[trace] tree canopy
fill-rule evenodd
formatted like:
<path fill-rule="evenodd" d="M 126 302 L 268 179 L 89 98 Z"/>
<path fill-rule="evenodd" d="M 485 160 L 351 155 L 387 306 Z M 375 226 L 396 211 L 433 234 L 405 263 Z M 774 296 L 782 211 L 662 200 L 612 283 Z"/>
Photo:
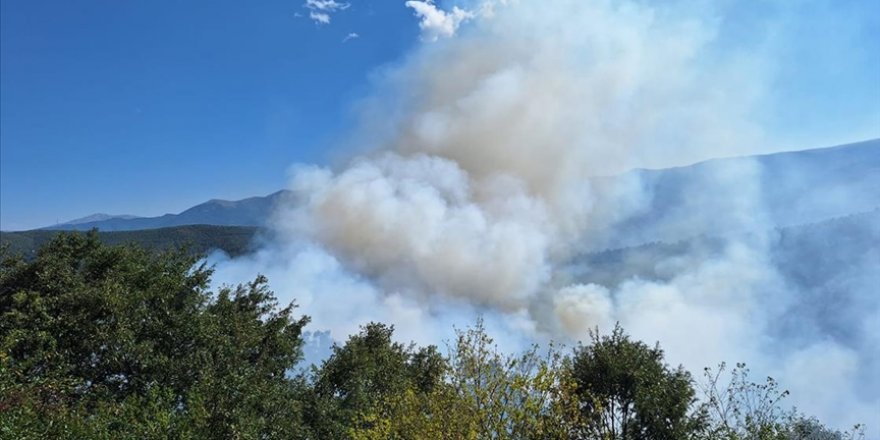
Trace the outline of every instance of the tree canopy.
<path fill-rule="evenodd" d="M 397 343 L 392 326 L 372 322 L 333 348 L 329 358 L 308 368 L 300 364 L 304 329 L 310 318 L 296 315 L 296 304 L 279 304 L 263 275 L 246 284 L 210 289 L 212 270 L 184 250 L 156 251 L 133 245 L 107 246 L 94 234 L 58 234 L 28 260 L 4 254 L 0 263 L 0 438 L 5 439 L 178 439 L 580 439 L 603 440 L 678 439 L 775 440 L 844 440 L 860 438 L 860 429 L 842 433 L 828 428 L 816 419 L 781 409 L 786 393 L 771 379 L 764 383 L 752 383 L 743 364 L 727 375 L 724 365 L 696 381 L 684 368 L 666 365 L 662 349 L 629 338 L 619 326 L 609 335 L 596 334 L 570 352 L 554 346 L 534 346 L 518 354 L 500 351 L 479 321 L 471 328 L 457 330 L 456 338 L 443 348 Z"/>
<path fill-rule="evenodd" d="M 236 288 L 225 287 L 214 293 L 208 291 L 211 270 L 183 251 L 152 253 L 135 246 L 103 246 L 95 234 L 61 234 L 44 246 L 32 262 L 6 257 L 0 265 L 0 418 L 0 433 L 7 438 L 76 438 L 104 436 L 140 438 L 147 437 L 281 438 L 299 425 L 298 381 L 288 377 L 287 371 L 299 361 L 302 341 L 300 334 L 308 318 L 295 318 L 293 305 L 279 308 L 264 276 Z"/>
<path fill-rule="evenodd" d="M 672 440 L 685 438 L 689 433 L 699 431 L 701 421 L 691 413 L 696 400 L 691 375 L 682 368 L 670 369 L 663 361 L 663 352 L 658 346 L 651 348 L 641 342 L 632 341 L 618 325 L 609 336 L 594 334 L 591 344 L 575 349 L 572 365 L 572 373 L 582 405 L 583 418 L 591 423 L 584 424 L 588 431 L 581 434 L 586 438 L 601 438 L 643 440 Z"/>

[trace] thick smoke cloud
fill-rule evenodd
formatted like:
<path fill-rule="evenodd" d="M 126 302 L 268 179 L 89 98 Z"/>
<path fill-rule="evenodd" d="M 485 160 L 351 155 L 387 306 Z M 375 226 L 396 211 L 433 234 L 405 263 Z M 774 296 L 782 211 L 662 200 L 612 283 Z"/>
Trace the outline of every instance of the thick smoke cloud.
<path fill-rule="evenodd" d="M 748 48 L 717 50 L 717 13 L 700 4 L 672 3 L 660 6 L 636 1 L 489 1 L 444 11 L 432 2 L 407 2 L 421 18 L 426 42 L 398 65 L 384 70 L 373 95 L 361 103 L 362 119 L 352 138 L 359 154 L 337 169 L 298 165 L 292 169 L 291 198 L 276 210 L 271 235 L 259 253 L 234 260 L 215 259 L 220 282 L 240 282 L 256 272 L 267 274 L 277 292 L 294 299 L 315 319 L 313 327 L 341 339 L 371 319 L 395 323 L 400 339 L 436 344 L 449 337 L 452 325 L 465 326 L 481 313 L 503 346 L 514 348 L 529 340 L 583 340 L 590 329 L 608 330 L 616 321 L 641 340 L 661 342 L 671 360 L 695 371 L 722 361 L 747 361 L 762 373 L 778 375 L 793 389 L 801 407 L 840 424 L 868 420 L 880 407 L 878 381 L 871 381 L 872 393 L 857 393 L 857 383 L 865 374 L 866 350 L 879 348 L 877 338 L 846 346 L 827 334 L 789 348 L 772 323 L 799 299 L 771 259 L 778 238 L 764 206 L 761 164 L 746 160 L 713 164 L 682 187 L 683 201 L 672 214 L 650 219 L 658 196 L 642 175 L 628 170 L 683 165 L 710 158 L 754 153 L 767 142 L 758 122 L 751 118 L 764 98 L 766 60 L 738 56 Z M 587 251 L 667 239 L 683 239 L 720 230 L 722 238 L 701 241 L 661 261 L 627 261 L 612 272 L 584 268 L 579 256 Z M 877 316 L 877 300 L 869 301 L 859 324 L 868 335 Z M 636 233 L 626 227 L 628 219 L 648 216 Z"/>

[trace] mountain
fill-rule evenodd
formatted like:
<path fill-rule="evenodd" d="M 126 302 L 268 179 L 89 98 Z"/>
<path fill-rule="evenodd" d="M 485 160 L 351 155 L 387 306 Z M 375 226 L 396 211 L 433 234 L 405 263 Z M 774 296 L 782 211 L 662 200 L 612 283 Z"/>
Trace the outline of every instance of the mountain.
<path fill-rule="evenodd" d="M 128 215 L 112 215 L 101 213 L 97 213 L 84 217 L 68 221 L 55 226 L 55 227 L 64 226 L 69 226 L 88 223 L 93 223 L 110 220 L 117 219 L 128 220 L 132 219 L 139 218 L 138 216 Z"/>
<path fill-rule="evenodd" d="M 833 217 L 839 217 L 872 209 L 880 205 L 880 139 L 841 146 L 762 156 L 756 157 L 762 168 L 764 198 L 773 222 L 778 226 L 782 226 L 814 222 Z"/>
<path fill-rule="evenodd" d="M 864 258 L 874 261 L 874 267 L 880 267 L 880 248 L 876 245 L 880 239 L 880 208 L 810 223 L 784 227 L 766 231 L 772 262 L 789 281 L 802 291 L 822 286 L 839 275 L 863 266 L 859 261 Z M 717 252 L 724 242 L 719 236 L 698 235 L 684 240 L 669 242 L 658 241 L 631 246 L 583 253 L 569 261 L 568 275 L 577 282 L 591 282 L 609 286 L 616 286 L 633 279 L 668 281 L 668 276 L 657 263 L 664 261 L 671 261 L 679 257 L 701 253 L 710 256 Z M 880 275 L 878 271 L 863 271 L 876 277 Z"/>
<path fill-rule="evenodd" d="M 608 179 L 628 178 L 635 181 L 650 197 L 650 201 L 638 211 L 615 226 L 617 235 L 602 247 L 623 247 L 658 241 L 673 242 L 697 235 L 724 233 L 744 222 L 741 218 L 726 217 L 729 212 L 744 212 L 742 203 L 749 203 L 755 214 L 754 227 L 758 229 L 805 224 L 867 211 L 880 207 L 880 139 L 826 148 L 723 159 L 716 159 L 682 167 L 654 170 L 636 170 L 628 174 Z"/>
<path fill-rule="evenodd" d="M 177 214 L 167 214 L 157 217 L 137 217 L 117 216 L 109 218 L 86 218 L 75 221 L 43 228 L 47 230 L 75 230 L 84 231 L 96 228 L 102 231 L 129 231 L 189 225 L 208 225 L 261 227 L 265 225 L 274 206 L 290 192 L 282 190 L 264 197 L 253 197 L 235 201 L 231 201 L 215 199 L 195 206 Z M 94 217 L 102 215 L 97 213 Z"/>
<path fill-rule="evenodd" d="M 733 158 L 711 160 L 687 166 L 653 170 L 641 169 L 619 176 L 594 179 L 607 182 L 635 181 L 650 198 L 650 202 L 613 227 L 618 233 L 593 249 L 633 246 L 654 241 L 678 241 L 694 235 L 726 232 L 723 216 L 698 222 L 689 217 L 695 211 L 724 213 L 740 194 L 750 190 L 760 198 L 761 210 L 766 216 L 756 227 L 761 228 L 804 224 L 871 210 L 880 205 L 880 139 L 826 148 Z M 198 224 L 263 227 L 276 204 L 290 195 L 290 191 L 279 191 L 264 197 L 253 197 L 237 201 L 211 200 L 176 214 L 168 214 L 158 217 L 104 216 L 100 214 L 45 228 L 49 230 L 86 230 L 97 228 L 102 231 L 126 231 Z"/>

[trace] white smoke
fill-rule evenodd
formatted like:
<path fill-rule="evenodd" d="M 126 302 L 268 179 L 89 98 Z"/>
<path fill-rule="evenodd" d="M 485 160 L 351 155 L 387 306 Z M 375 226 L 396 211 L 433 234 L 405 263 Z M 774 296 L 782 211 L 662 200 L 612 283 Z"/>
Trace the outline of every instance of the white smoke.
<path fill-rule="evenodd" d="M 766 142 L 759 123 L 750 117 L 761 103 L 766 79 L 764 62 L 716 50 L 717 15 L 704 4 L 649 5 L 636 0 L 487 1 L 445 11 L 430 1 L 407 1 L 419 17 L 426 43 L 397 66 L 385 71 L 374 95 L 362 103 L 363 119 L 353 138 L 361 154 L 337 169 L 297 165 L 292 172 L 292 198 L 275 213 L 272 242 L 252 256 L 217 263 L 219 281 L 238 282 L 257 272 L 268 274 L 275 290 L 297 300 L 318 330 L 329 329 L 340 340 L 371 319 L 396 324 L 400 339 L 438 344 L 454 326 L 468 325 L 479 314 L 486 316 L 491 331 L 510 347 L 530 339 L 583 339 L 591 328 L 607 329 L 619 321 L 633 336 L 663 345 L 671 362 L 682 362 L 693 371 L 724 361 L 745 361 L 797 383 L 815 383 L 824 373 L 838 371 L 836 386 L 823 388 L 822 402 L 808 407 L 843 424 L 880 407 L 877 396 L 860 398 L 852 394 L 856 355 L 828 340 L 790 352 L 769 353 L 767 324 L 793 297 L 768 259 L 773 236 L 762 204 L 759 167 L 749 161 L 718 165 L 688 187 L 686 209 L 654 223 L 654 231 L 685 238 L 704 231 L 722 230 L 731 235 L 720 244 L 652 265 L 658 279 L 631 278 L 609 285 L 571 278 L 568 268 L 579 252 L 626 240 L 615 225 L 650 208 L 651 192 L 635 174 L 613 179 L 601 178 L 635 168 L 674 166 L 714 157 L 753 153 Z M 835 354 L 817 363 L 809 355 L 822 347 Z M 839 407 L 858 408 L 841 415 Z"/>

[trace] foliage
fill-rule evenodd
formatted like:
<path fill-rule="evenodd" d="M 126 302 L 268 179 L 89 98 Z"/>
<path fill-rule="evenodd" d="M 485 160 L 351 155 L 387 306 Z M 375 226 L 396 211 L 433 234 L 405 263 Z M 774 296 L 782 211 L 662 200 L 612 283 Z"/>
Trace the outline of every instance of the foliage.
<path fill-rule="evenodd" d="M 295 305 L 280 307 L 262 275 L 249 284 L 210 290 L 211 269 L 199 263 L 199 257 L 181 250 L 159 252 L 134 245 L 108 246 L 98 233 L 56 235 L 29 259 L 5 256 L 0 263 L 0 438 L 21 439 L 202 439 L 445 439 L 736 440 L 854 440 L 863 438 L 860 426 L 847 433 L 831 430 L 815 419 L 780 409 L 786 394 L 771 377 L 759 385 L 748 380 L 748 371 L 742 363 L 728 373 L 724 364 L 716 371 L 706 369 L 699 402 L 689 372 L 665 365 L 662 350 L 630 339 L 619 326 L 609 335 L 594 335 L 567 355 L 551 344 L 545 349 L 535 346 L 514 354 L 501 351 L 480 322 L 462 331 L 443 349 L 395 343 L 393 327 L 372 322 L 333 350 L 329 359 L 305 372 L 294 374 L 303 344 L 301 333 L 309 318 L 294 318 Z"/>
<path fill-rule="evenodd" d="M 848 432 L 842 432 L 831 430 L 815 419 L 800 415 L 794 410 L 786 411 L 782 409 L 781 403 L 790 393 L 786 390 L 780 390 L 777 381 L 769 376 L 764 383 L 750 382 L 749 377 L 749 370 L 744 363 L 739 363 L 728 373 L 726 364 L 722 363 L 717 369 L 705 368 L 704 379 L 700 386 L 703 395 L 702 404 L 703 409 L 712 422 L 705 434 L 707 439 L 748 440 L 854 440 L 863 438 L 863 427 L 858 425 Z"/>
<path fill-rule="evenodd" d="M 335 383 L 350 383 L 352 374 L 362 380 L 356 382 L 359 387 L 380 385 L 375 392 L 369 393 L 373 400 L 363 405 L 354 423 L 348 422 L 350 438 L 360 439 L 541 439 L 566 438 L 567 414 L 578 414 L 575 410 L 566 411 L 564 393 L 569 382 L 561 375 L 567 371 L 561 367 L 563 356 L 552 348 L 545 356 L 540 356 L 536 346 L 520 355 L 503 355 L 486 333 L 481 321 L 474 327 L 457 333 L 456 342 L 447 349 L 448 357 L 442 357 L 433 346 L 418 351 L 391 342 L 391 328 L 372 323 L 343 347 L 335 347 L 334 354 L 317 373 L 316 390 L 319 394 L 327 394 L 322 388 L 323 381 L 329 376 L 339 377 L 340 369 L 346 379 Z M 352 392 L 352 387 L 336 387 L 335 394 L 344 405 L 361 393 Z M 366 362 L 352 362 L 354 353 L 364 354 L 363 345 L 368 340 L 379 342 L 370 346 L 373 353 Z M 382 369 L 371 370 L 377 360 L 393 360 Z M 378 372 L 378 382 L 374 378 L 374 371 Z M 383 377 L 389 373 L 393 378 Z"/>
<path fill-rule="evenodd" d="M 503 354 L 485 331 L 481 320 L 474 327 L 463 331 L 458 331 L 455 345 L 450 348 L 450 373 L 447 381 L 465 406 L 460 414 L 476 431 L 476 438 L 487 439 L 539 439 L 566 438 L 567 427 L 576 415 L 571 398 L 572 383 L 566 369 L 562 368 L 564 360 L 562 354 L 551 346 L 545 354 L 541 355 L 536 345 L 518 355 Z"/>
<path fill-rule="evenodd" d="M 242 226 L 188 225 L 155 229 L 127 231 L 99 231 L 97 234 L 103 244 L 112 245 L 134 244 L 155 251 L 172 250 L 184 246 L 193 254 L 207 253 L 217 248 L 233 256 L 241 255 L 250 250 L 252 241 L 260 232 L 259 228 Z M 20 254 L 29 260 L 35 258 L 39 249 L 47 244 L 56 236 L 69 233 L 52 230 L 31 230 L 16 232 L 0 231 L 0 246 L 8 246 L 8 254 Z"/>
<path fill-rule="evenodd" d="M 167 435 L 224 438 L 277 438 L 298 429 L 296 391 L 301 384 L 286 375 L 300 358 L 301 330 L 308 318 L 293 319 L 294 305 L 279 310 L 263 276 L 248 285 L 222 289 L 215 295 L 207 290 L 212 271 L 184 252 L 152 253 L 134 246 L 107 247 L 94 232 L 87 234 L 63 234 L 54 238 L 28 263 L 19 258 L 5 258 L 0 267 L 0 403 L 2 436 L 22 438 L 138 438 Z"/>
<path fill-rule="evenodd" d="M 361 333 L 353 336 L 342 346 L 334 345 L 332 355 L 314 373 L 314 395 L 308 413 L 308 419 L 317 438 L 343 438 L 347 436 L 362 438 L 375 438 L 379 434 L 386 438 L 393 438 L 392 431 L 404 431 L 402 424 L 409 423 L 402 419 L 403 408 L 412 409 L 440 384 L 445 366 L 435 347 L 417 349 L 392 342 L 393 327 L 372 323 L 363 328 Z M 401 427 L 397 428 L 390 425 L 392 419 Z"/>
<path fill-rule="evenodd" d="M 572 375 L 577 385 L 576 390 L 580 398 L 583 418 L 587 421 L 577 432 L 577 438 L 670 440 L 686 438 L 689 434 L 700 430 L 702 425 L 699 417 L 691 417 L 690 410 L 695 401 L 691 377 L 683 368 L 671 369 L 663 363 L 663 352 L 659 347 L 651 348 L 641 342 L 630 340 L 617 325 L 611 335 L 600 337 L 597 333 L 592 333 L 592 344 L 576 348 L 572 365 Z"/>

